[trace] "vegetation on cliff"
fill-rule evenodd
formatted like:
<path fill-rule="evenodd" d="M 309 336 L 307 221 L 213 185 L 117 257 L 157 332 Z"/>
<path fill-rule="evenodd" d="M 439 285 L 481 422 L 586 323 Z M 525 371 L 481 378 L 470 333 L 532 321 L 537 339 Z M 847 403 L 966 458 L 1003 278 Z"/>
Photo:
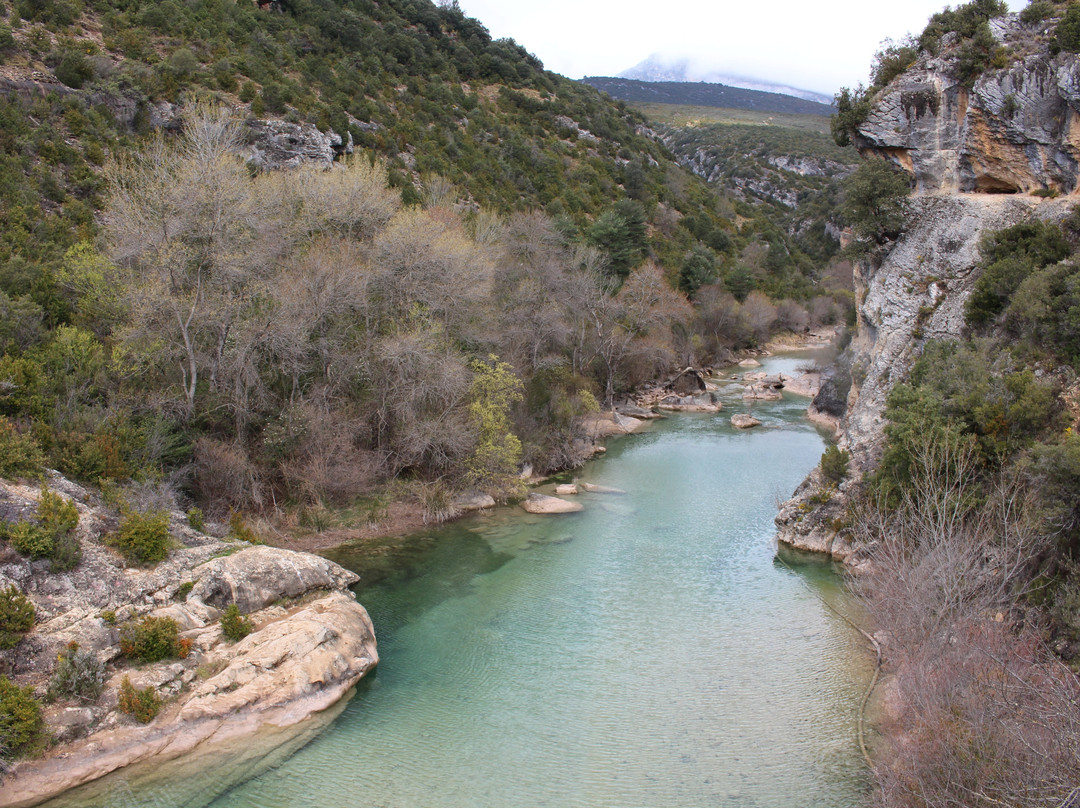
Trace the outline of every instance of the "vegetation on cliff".
<path fill-rule="evenodd" d="M 1080 519 L 1075 505 L 1080 487 L 1079 409 L 1080 323 L 1077 319 L 1077 212 L 1063 218 L 1046 213 L 982 237 L 976 278 L 964 309 L 965 323 L 951 337 L 925 340 L 920 322 L 912 331 L 917 362 L 888 395 L 881 462 L 857 484 L 848 484 L 848 514 L 837 524 L 864 554 L 870 571 L 857 582 L 885 648 L 894 688 L 875 769 L 881 804 L 890 806 L 963 805 L 1061 805 L 1074 793 L 1080 762 L 1080 678 Z M 969 86 L 986 70 L 1004 67 L 1007 55 L 991 36 L 988 20 L 1005 12 L 1003 3 L 973 2 L 934 16 L 921 38 L 879 53 L 874 87 L 842 98 L 834 128 L 838 142 L 846 142 L 870 113 L 875 93 L 923 55 L 947 51 L 958 81 Z M 1060 5 L 1035 2 L 1020 17 L 1026 26 L 1057 17 L 1055 41 L 1068 38 L 1068 16 Z M 856 174 L 887 170 L 883 160 L 871 160 Z M 867 272 L 884 272 L 880 253 L 868 261 Z M 929 278 L 949 295 L 953 279 Z M 926 305 L 918 317 L 927 320 L 936 308 Z M 868 183 L 872 197 L 882 183 Z"/>

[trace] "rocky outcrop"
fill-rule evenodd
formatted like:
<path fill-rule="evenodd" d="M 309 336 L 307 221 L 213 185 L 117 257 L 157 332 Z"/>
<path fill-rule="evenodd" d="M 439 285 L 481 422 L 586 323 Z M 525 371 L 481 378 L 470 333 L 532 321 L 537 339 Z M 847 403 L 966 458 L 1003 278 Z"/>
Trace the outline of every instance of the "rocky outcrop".
<path fill-rule="evenodd" d="M 100 538 L 114 521 L 83 489 L 55 476 L 49 485 L 76 503 L 80 516 L 77 535 L 84 554 L 80 565 L 68 573 L 50 573 L 47 561 L 30 562 L 8 554 L 0 566 L 0 587 L 14 583 L 33 601 L 38 615 L 34 630 L 0 660 L 15 680 L 44 691 L 60 650 L 73 641 L 108 665 L 105 692 L 91 704 L 58 703 L 45 712 L 50 728 L 61 742 L 43 758 L 19 762 L 0 790 L 0 806 L 31 805 L 136 762 L 166 761 L 264 730 L 291 727 L 340 700 L 379 660 L 369 616 L 347 588 L 358 580 L 356 575 L 318 556 L 215 538 L 190 529 L 176 513 L 169 528 L 176 545 L 167 559 L 151 569 L 130 568 Z M 172 618 L 191 647 L 185 658 L 134 667 L 123 662 L 119 646 L 119 625 L 147 616 Z M 136 687 L 153 687 L 168 705 L 152 722 L 142 726 L 117 709 L 117 690 L 126 675 Z M 4 519 L 23 517 L 34 511 L 37 489 L 0 482 Z M 255 631 L 234 645 L 223 638 L 219 620 L 222 610 L 233 602 L 253 623 Z"/>
<path fill-rule="evenodd" d="M 943 39 L 939 55 L 922 54 L 914 66 L 878 93 L 870 117 L 858 127 L 855 143 L 861 152 L 886 157 L 914 175 L 919 193 L 968 192 L 1024 193 L 1044 188 L 1069 194 L 1077 191 L 1080 154 L 1080 56 L 1063 52 L 1052 56 L 1045 46 L 1041 29 L 1025 27 L 1015 14 L 993 21 L 992 29 L 996 39 L 1018 56 L 1009 68 L 987 71 L 968 89 L 957 77 L 961 51 L 952 33 Z"/>
<path fill-rule="evenodd" d="M 1000 229 L 1034 217 L 1060 221 L 1072 204 L 1067 200 L 1042 200 L 1032 197 L 969 194 L 948 196 L 928 195 L 911 199 L 908 229 L 879 262 L 863 261 L 857 268 L 857 325 L 851 348 L 851 385 L 846 413 L 840 425 L 839 444 L 851 452 L 851 472 L 856 476 L 876 467 L 883 449 L 886 398 L 895 385 L 905 379 L 925 340 L 957 338 L 963 329 L 965 303 L 979 275 L 979 243 L 986 231 Z M 777 516 L 778 541 L 800 549 L 829 553 L 851 566 L 861 563 L 859 552 L 836 533 L 843 523 L 834 511 L 841 513 L 847 502 L 847 489 L 828 493 L 829 508 L 822 507 L 822 481 L 812 474 Z"/>
<path fill-rule="evenodd" d="M 242 154 L 248 162 L 259 169 L 268 170 L 297 167 L 306 164 L 330 166 L 338 155 L 353 153 L 353 144 L 351 132 L 344 142 L 341 136 L 331 131 L 324 133 L 312 124 L 300 124 L 277 120 L 254 120 L 248 122 L 249 142 Z"/>

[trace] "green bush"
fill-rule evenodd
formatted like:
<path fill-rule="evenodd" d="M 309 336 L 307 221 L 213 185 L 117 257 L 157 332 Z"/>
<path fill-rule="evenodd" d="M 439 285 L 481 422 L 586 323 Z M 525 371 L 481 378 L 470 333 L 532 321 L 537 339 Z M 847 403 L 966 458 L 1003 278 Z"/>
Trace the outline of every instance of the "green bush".
<path fill-rule="evenodd" d="M 105 669 L 103 664 L 93 652 L 80 650 L 77 643 L 71 643 L 60 655 L 49 684 L 48 692 L 50 699 L 65 698 L 75 698 L 85 702 L 95 702 L 103 690 L 105 678 Z"/>
<path fill-rule="evenodd" d="M 170 658 L 185 658 L 190 650 L 191 641 L 179 638 L 179 627 L 175 620 L 168 618 L 147 616 L 138 621 L 127 622 L 120 628 L 120 647 L 123 655 L 142 662 L 154 662 Z"/>
<path fill-rule="evenodd" d="M 75 51 L 68 51 L 55 70 L 56 78 L 66 85 L 75 89 L 80 89 L 84 83 L 93 77 L 93 71 L 90 65 L 82 54 Z"/>
<path fill-rule="evenodd" d="M 167 557 L 170 545 L 169 522 L 168 514 L 163 511 L 157 511 L 144 514 L 134 511 L 127 511 L 117 531 L 110 536 L 108 543 L 118 549 L 129 564 L 155 564 Z"/>
<path fill-rule="evenodd" d="M 244 638 L 254 630 L 254 625 L 250 619 L 241 615 L 238 606 L 232 602 L 225 610 L 220 619 L 220 623 L 223 636 L 231 642 L 236 642 Z"/>
<path fill-rule="evenodd" d="M 850 453 L 839 449 L 836 445 L 829 445 L 821 457 L 820 466 L 823 474 L 828 481 L 838 484 L 846 477 L 850 460 Z"/>
<path fill-rule="evenodd" d="M 188 581 L 180 585 L 177 589 L 174 595 L 174 599 L 178 601 L 184 601 L 194 587 L 194 582 Z"/>
<path fill-rule="evenodd" d="M 118 706 L 121 711 L 132 716 L 139 722 L 145 724 L 150 722 L 159 713 L 162 702 L 155 689 L 151 687 L 140 689 L 134 687 L 126 675 L 121 682 L 118 697 Z"/>
<path fill-rule="evenodd" d="M 39 475 L 44 471 L 45 457 L 37 443 L 31 435 L 18 431 L 6 417 L 0 415 L 0 477 L 9 479 L 13 478 Z"/>
<path fill-rule="evenodd" d="M 8 541 L 16 550 L 32 559 L 50 558 L 52 571 L 57 572 L 73 569 L 81 559 L 82 550 L 78 538 L 73 534 L 78 522 L 78 510 L 73 503 L 43 487 L 36 515 L 37 522 L 22 521 L 13 525 L 0 524 L 0 537 Z"/>
<path fill-rule="evenodd" d="M 54 544 L 52 537 L 40 526 L 27 520 L 13 524 L 5 523 L 0 526 L 0 537 L 9 543 L 15 550 L 33 560 L 51 556 Z"/>
<path fill-rule="evenodd" d="M 1030 0 L 1029 5 L 1022 10 L 1019 16 L 1021 21 L 1027 25 L 1034 25 L 1052 16 L 1056 10 L 1054 4 L 1048 0 Z"/>
<path fill-rule="evenodd" d="M 898 236 L 902 230 L 906 221 L 905 202 L 911 191 L 910 179 L 904 171 L 883 160 L 872 159 L 865 162 L 844 181 L 844 198 L 840 209 L 856 236 L 856 243 L 866 247 L 883 243 Z"/>
<path fill-rule="evenodd" d="M 12 585 L 0 590 L 0 649 L 9 649 L 14 647 L 22 637 L 26 633 L 33 627 L 35 615 L 35 609 L 32 603 L 16 586 Z"/>
<path fill-rule="evenodd" d="M 191 528 L 201 533 L 205 532 L 205 519 L 203 511 L 197 507 L 192 507 L 187 510 L 186 514 L 188 523 Z"/>
<path fill-rule="evenodd" d="M 1069 245 L 1058 226 L 1037 220 L 1032 222 L 1023 223 L 986 235 L 981 244 L 983 273 L 977 279 L 965 308 L 966 321 L 969 327 L 976 328 L 992 323 L 1008 305 L 1011 297 L 1025 279 L 1036 270 L 1064 260 L 1071 252 Z"/>
<path fill-rule="evenodd" d="M 16 758 L 31 754 L 43 747 L 46 741 L 45 724 L 41 714 L 41 705 L 35 697 L 31 686 L 21 688 L 4 675 L 0 674 L 0 747 L 9 755 Z"/>
<path fill-rule="evenodd" d="M 1056 27 L 1055 36 L 1056 45 L 1062 50 L 1073 53 L 1080 52 L 1080 5 L 1070 3 L 1065 14 Z"/>

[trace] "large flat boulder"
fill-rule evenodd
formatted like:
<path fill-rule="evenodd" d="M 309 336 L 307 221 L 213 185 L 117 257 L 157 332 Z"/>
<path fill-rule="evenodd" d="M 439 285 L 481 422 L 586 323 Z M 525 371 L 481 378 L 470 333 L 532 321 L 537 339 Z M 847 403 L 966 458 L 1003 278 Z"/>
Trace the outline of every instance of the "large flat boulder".
<path fill-rule="evenodd" d="M 579 502 L 573 502 L 552 496 L 534 493 L 528 496 L 521 506 L 528 512 L 534 514 L 549 515 L 576 512 L 583 510 L 583 505 Z"/>

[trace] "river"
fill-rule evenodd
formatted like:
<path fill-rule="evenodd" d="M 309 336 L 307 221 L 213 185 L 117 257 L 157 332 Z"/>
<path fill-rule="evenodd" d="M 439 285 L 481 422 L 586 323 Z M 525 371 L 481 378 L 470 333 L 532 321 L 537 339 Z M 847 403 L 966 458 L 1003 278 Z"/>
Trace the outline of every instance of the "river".
<path fill-rule="evenodd" d="M 626 494 L 582 494 L 583 513 L 539 518 L 508 507 L 396 542 L 336 550 L 330 557 L 362 574 L 357 598 L 370 610 L 379 639 L 381 663 L 337 718 L 302 747 L 253 768 L 205 773 L 196 796 L 174 783 L 138 786 L 146 804 L 248 808 L 339 806 L 386 808 L 701 806 L 850 808 L 867 802 L 869 785 L 855 739 L 858 705 L 871 669 L 861 638 L 818 599 L 854 613 L 837 577 L 824 564 L 806 564 L 794 571 L 775 560 L 772 540 L 777 501 L 789 495 L 824 451 L 824 437 L 802 416 L 807 400 L 792 396 L 753 407 L 763 426 L 744 432 L 731 428 L 727 419 L 745 406 L 732 387 L 721 415 L 682 414 L 651 424 L 647 432 L 610 441 L 608 452 L 581 471 L 581 479 L 622 489 Z M 791 373 L 800 359 L 789 356 L 766 359 L 766 371 Z"/>

